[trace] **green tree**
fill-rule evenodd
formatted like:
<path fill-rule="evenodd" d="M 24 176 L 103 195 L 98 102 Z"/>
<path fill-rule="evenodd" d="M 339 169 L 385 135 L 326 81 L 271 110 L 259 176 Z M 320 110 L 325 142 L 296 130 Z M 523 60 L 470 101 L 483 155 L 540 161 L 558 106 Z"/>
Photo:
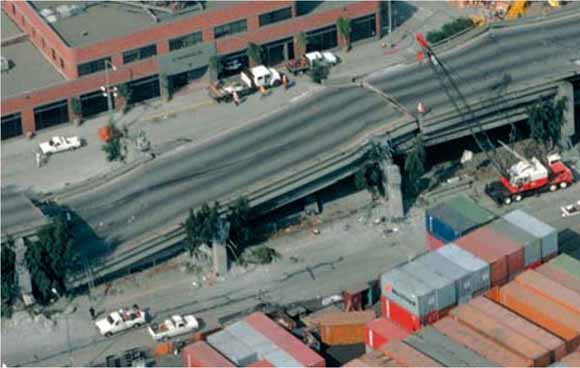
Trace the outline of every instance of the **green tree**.
<path fill-rule="evenodd" d="M 326 79 L 328 77 L 329 71 L 329 67 L 325 64 L 318 61 L 314 61 L 313 65 L 309 72 L 311 78 L 314 83 L 321 84 L 322 80 Z"/>
<path fill-rule="evenodd" d="M 126 82 L 121 84 L 117 86 L 117 91 L 120 97 L 123 99 L 124 103 L 123 108 L 123 112 L 127 112 L 130 108 L 130 102 L 132 97 L 133 91 L 131 86 L 129 82 Z"/>
<path fill-rule="evenodd" d="M 543 144 L 546 148 L 551 149 L 558 145 L 561 138 L 562 128 L 564 124 L 564 114 L 567 108 L 567 99 L 563 97 L 555 101 L 553 100 L 541 100 L 527 109 L 528 114 L 528 118 L 527 122 L 530 129 L 531 138 L 538 143 Z"/>
<path fill-rule="evenodd" d="M 25 261 L 31 276 L 33 293 L 37 301 L 42 304 L 47 304 L 53 297 L 52 288 L 56 289 L 61 296 L 66 292 L 66 286 L 65 282 L 67 274 L 67 265 L 71 258 L 73 246 L 73 239 L 70 230 L 66 221 L 61 215 L 53 219 L 51 223 L 42 228 L 38 233 L 38 241 L 28 244 L 25 256 Z"/>
<path fill-rule="evenodd" d="M 250 226 L 250 222 L 252 215 L 252 213 L 249 201 L 245 198 L 238 198 L 233 204 L 229 206 L 229 212 L 226 220 L 230 223 L 230 229 L 229 240 L 236 246 L 244 247 L 254 240 L 253 233 Z"/>
<path fill-rule="evenodd" d="M 211 72 L 215 78 L 215 79 L 219 79 L 220 76 L 223 72 L 223 65 L 219 56 L 218 55 L 214 55 L 210 57 L 209 62 L 209 67 Z"/>
<path fill-rule="evenodd" d="M 195 211 L 191 208 L 189 215 L 184 224 L 186 232 L 186 247 L 192 255 L 196 249 L 203 244 L 212 245 L 217 234 L 219 221 L 219 203 L 216 202 L 212 208 L 206 202 L 201 206 L 199 210 Z"/>
<path fill-rule="evenodd" d="M 297 44 L 302 53 L 306 53 L 307 48 L 308 44 L 308 39 L 305 33 L 304 32 L 300 32 L 295 36 L 296 42 Z"/>
<path fill-rule="evenodd" d="M 474 27 L 474 23 L 472 19 L 465 17 L 455 18 L 454 20 L 443 25 L 439 31 L 432 31 L 427 34 L 427 40 L 431 43 L 436 43 L 448 38 L 467 29 Z"/>
<path fill-rule="evenodd" d="M 263 49 L 261 46 L 251 42 L 247 44 L 247 49 L 246 53 L 248 57 L 252 60 L 255 65 L 261 65 L 263 62 L 263 58 L 264 54 Z"/>
<path fill-rule="evenodd" d="M 16 257 L 13 248 L 14 245 L 12 239 L 8 239 L 7 241 L 1 244 L 1 294 L 2 316 L 9 316 L 11 313 L 13 301 L 17 291 L 16 266 Z"/>
<path fill-rule="evenodd" d="M 415 140 L 415 144 L 414 148 L 407 156 L 405 160 L 405 174 L 406 183 L 405 187 L 410 195 L 417 195 L 421 188 L 421 178 L 425 172 L 426 152 L 422 138 L 419 134 Z"/>
<path fill-rule="evenodd" d="M 343 38 L 345 42 L 345 46 L 348 51 L 351 47 L 350 43 L 351 35 L 351 21 L 349 18 L 341 17 L 336 21 L 337 30 Z"/>
<path fill-rule="evenodd" d="M 108 124 L 109 137 L 108 141 L 102 146 L 102 150 L 106 153 L 106 157 L 109 162 L 115 161 L 119 161 L 124 162 L 126 158 L 127 148 L 124 139 L 128 132 L 126 128 L 122 131 L 116 127 L 112 120 Z"/>

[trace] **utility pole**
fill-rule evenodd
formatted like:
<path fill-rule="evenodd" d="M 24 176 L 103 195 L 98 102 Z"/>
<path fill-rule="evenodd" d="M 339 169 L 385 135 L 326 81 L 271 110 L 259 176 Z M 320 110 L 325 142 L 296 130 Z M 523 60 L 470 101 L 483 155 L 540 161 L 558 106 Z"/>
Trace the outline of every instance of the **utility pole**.
<path fill-rule="evenodd" d="M 387 2 L 388 6 L 388 34 L 387 39 L 389 49 L 392 45 L 391 44 L 392 22 L 392 0 L 388 0 Z"/>
<path fill-rule="evenodd" d="M 106 59 L 105 62 L 105 86 L 101 86 L 100 90 L 101 89 L 103 93 L 103 96 L 107 98 L 107 105 L 111 122 L 113 119 L 113 113 L 114 113 L 112 101 L 112 95 L 117 96 L 117 87 L 113 87 L 111 90 L 109 79 L 109 64 L 114 72 L 118 69 L 110 61 Z"/>

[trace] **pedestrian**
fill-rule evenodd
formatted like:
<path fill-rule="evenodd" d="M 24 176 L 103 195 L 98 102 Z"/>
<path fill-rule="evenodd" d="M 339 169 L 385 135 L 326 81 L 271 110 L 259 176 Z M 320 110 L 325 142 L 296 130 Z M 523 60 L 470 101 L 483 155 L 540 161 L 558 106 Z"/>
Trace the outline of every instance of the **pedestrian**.
<path fill-rule="evenodd" d="M 36 160 L 37 168 L 40 168 L 42 163 L 41 160 L 41 156 L 40 152 L 36 152 Z"/>
<path fill-rule="evenodd" d="M 286 91 L 289 87 L 288 83 L 288 79 L 286 75 L 284 73 L 282 76 L 282 83 L 284 86 Z"/>
<path fill-rule="evenodd" d="M 266 93 L 266 88 L 264 86 L 260 86 L 259 89 L 260 95 L 261 93 L 261 98 L 265 97 Z"/>
<path fill-rule="evenodd" d="M 238 94 L 237 91 L 234 91 L 233 94 L 233 99 L 236 106 L 239 106 L 240 104 L 240 99 Z"/>
<path fill-rule="evenodd" d="M 91 318 L 93 321 L 96 317 L 96 312 L 94 308 L 92 307 L 90 307 L 89 312 L 91 316 Z"/>

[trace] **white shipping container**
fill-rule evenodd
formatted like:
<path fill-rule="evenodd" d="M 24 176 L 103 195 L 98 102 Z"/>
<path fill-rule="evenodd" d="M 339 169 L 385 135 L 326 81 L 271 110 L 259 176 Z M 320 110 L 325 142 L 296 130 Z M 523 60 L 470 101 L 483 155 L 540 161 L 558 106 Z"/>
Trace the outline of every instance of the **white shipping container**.
<path fill-rule="evenodd" d="M 436 309 L 441 310 L 456 304 L 456 293 L 454 281 L 437 274 L 419 262 L 413 261 L 406 264 L 402 267 L 404 271 L 412 275 L 417 279 L 421 281 L 432 290 L 434 290 L 436 294 Z"/>
<path fill-rule="evenodd" d="M 558 231 L 553 227 L 543 222 L 531 215 L 521 210 L 515 210 L 503 216 L 505 220 L 517 226 L 535 236 L 541 239 L 542 255 L 542 259 L 545 260 L 558 253 Z"/>
<path fill-rule="evenodd" d="M 490 289 L 490 269 L 489 264 L 482 260 L 478 257 L 461 248 L 453 243 L 449 243 L 435 251 L 439 254 L 450 260 L 472 274 L 472 296 L 478 295 Z"/>
<path fill-rule="evenodd" d="M 436 252 L 429 252 L 414 260 L 420 263 L 432 271 L 454 282 L 456 293 L 457 303 L 464 303 L 468 301 L 472 298 L 472 273 L 464 269 L 450 260 Z"/>

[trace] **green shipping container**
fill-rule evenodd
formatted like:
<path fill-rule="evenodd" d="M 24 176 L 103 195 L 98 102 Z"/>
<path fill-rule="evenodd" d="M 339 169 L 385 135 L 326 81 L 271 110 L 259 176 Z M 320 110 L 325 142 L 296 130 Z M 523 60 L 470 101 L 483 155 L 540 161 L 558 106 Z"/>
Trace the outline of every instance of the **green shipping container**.
<path fill-rule="evenodd" d="M 477 223 L 481 225 L 485 224 L 491 221 L 496 218 L 495 214 L 483 207 L 478 204 L 473 200 L 465 195 L 459 195 L 450 199 L 446 204 L 450 207 L 464 216 L 470 220 Z"/>
<path fill-rule="evenodd" d="M 550 261 L 549 264 L 550 264 L 564 271 L 580 280 L 580 262 L 574 258 L 566 254 L 562 254 Z"/>

